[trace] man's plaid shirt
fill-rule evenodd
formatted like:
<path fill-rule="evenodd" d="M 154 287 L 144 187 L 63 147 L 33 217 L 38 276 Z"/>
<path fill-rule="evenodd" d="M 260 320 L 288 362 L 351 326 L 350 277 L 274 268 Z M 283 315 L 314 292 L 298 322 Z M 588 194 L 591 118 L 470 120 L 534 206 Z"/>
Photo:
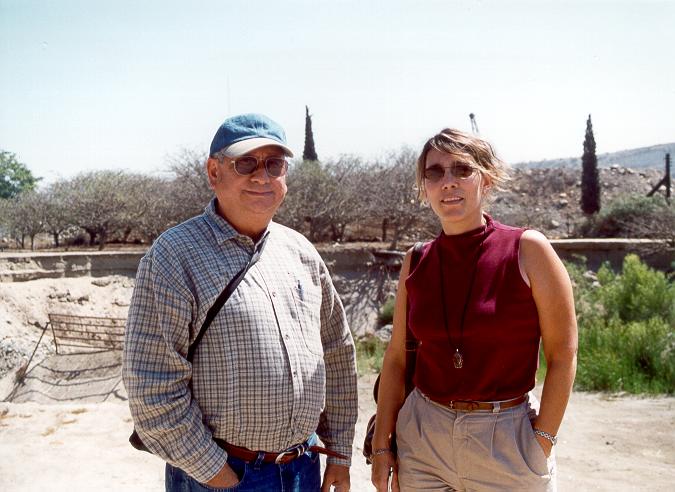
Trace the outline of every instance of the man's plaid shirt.
<path fill-rule="evenodd" d="M 312 245 L 300 234 L 274 222 L 267 227 L 270 233 L 261 258 L 248 272 L 199 343 L 192 366 L 186 359 L 188 347 L 197 335 L 208 310 L 230 279 L 247 264 L 255 245 L 249 237 L 238 234 L 216 211 L 214 198 L 202 214 L 163 233 L 140 262 L 126 328 L 123 375 L 136 430 L 152 452 L 204 483 L 212 478 L 226 462 L 227 453 L 216 445 L 212 437 L 254 450 L 279 451 L 305 440 L 316 431 L 327 447 L 350 457 L 357 413 L 357 396 L 354 344 L 346 321 L 344 310 L 325 265 Z M 342 460 L 329 458 L 330 463 L 350 464 Z"/>

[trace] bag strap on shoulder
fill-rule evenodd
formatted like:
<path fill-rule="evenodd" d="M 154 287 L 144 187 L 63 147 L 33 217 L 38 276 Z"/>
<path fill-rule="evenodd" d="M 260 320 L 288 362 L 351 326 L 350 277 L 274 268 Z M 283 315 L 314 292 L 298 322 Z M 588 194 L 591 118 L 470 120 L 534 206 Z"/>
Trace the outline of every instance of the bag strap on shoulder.
<path fill-rule="evenodd" d="M 269 231 L 267 231 L 256 246 L 253 254 L 246 266 L 233 277 L 209 309 L 203 323 L 197 336 L 188 349 L 187 360 L 192 363 L 197 348 L 206 331 L 221 309 L 235 290 L 250 268 L 259 260 L 269 235 Z"/>
<path fill-rule="evenodd" d="M 405 348 L 406 354 L 405 387 L 406 396 L 410 393 L 414 387 L 413 380 L 415 369 L 418 344 L 418 340 L 414 336 L 410 328 L 409 317 L 410 305 L 408 300 L 406 303 L 406 344 Z M 412 272 L 419 262 L 422 255 L 424 244 L 423 242 L 416 242 L 413 247 L 411 254 L 410 267 L 409 272 Z"/>

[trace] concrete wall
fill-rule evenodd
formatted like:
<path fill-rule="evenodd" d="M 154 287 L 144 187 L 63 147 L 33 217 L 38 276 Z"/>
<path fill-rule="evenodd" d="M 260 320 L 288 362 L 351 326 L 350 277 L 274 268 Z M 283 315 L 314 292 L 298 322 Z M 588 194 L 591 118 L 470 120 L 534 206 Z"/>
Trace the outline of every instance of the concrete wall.
<path fill-rule="evenodd" d="M 67 252 L 53 253 L 45 252 L 23 253 L 0 253 L 0 282 L 24 281 L 42 278 L 57 278 L 86 276 L 99 277 L 114 274 L 134 276 L 140 260 L 145 252 L 117 252 Z"/>
<path fill-rule="evenodd" d="M 139 262 L 145 252 L 100 252 L 70 252 L 0 253 L 0 282 L 26 281 L 41 278 L 57 278 L 87 276 L 98 277 L 114 274 L 134 276 Z M 588 267 L 595 270 L 606 260 L 616 269 L 620 268 L 623 258 L 630 253 L 638 254 L 648 265 L 663 271 L 669 271 L 675 258 L 675 251 L 672 246 L 668 250 L 665 241 L 625 239 L 585 239 L 581 240 L 553 240 L 552 243 L 561 258 L 570 260 L 582 255 L 587 258 Z M 332 271 L 339 272 L 370 269 L 373 265 L 380 264 L 392 269 L 398 269 L 403 252 L 390 252 L 365 248 L 355 249 L 329 246 L 320 249 L 320 253 Z"/>

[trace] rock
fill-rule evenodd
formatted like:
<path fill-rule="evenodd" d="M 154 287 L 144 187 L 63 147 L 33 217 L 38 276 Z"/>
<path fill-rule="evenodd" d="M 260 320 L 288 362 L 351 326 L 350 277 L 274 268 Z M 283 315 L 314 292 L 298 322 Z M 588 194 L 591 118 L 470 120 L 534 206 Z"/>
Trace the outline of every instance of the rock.
<path fill-rule="evenodd" d="M 559 194 L 559 198 L 567 198 L 568 195 L 566 195 L 568 194 L 564 192 Z"/>
<path fill-rule="evenodd" d="M 121 307 L 125 307 L 130 305 L 130 302 L 125 300 L 120 299 L 116 299 L 113 301 L 113 305 L 114 304 Z"/>
<path fill-rule="evenodd" d="M 103 287 L 107 286 L 111 284 L 111 280 L 108 278 L 100 278 L 92 280 L 91 284 L 99 287 Z"/>
<path fill-rule="evenodd" d="M 550 222 L 550 226 L 553 228 L 557 228 L 560 227 L 560 223 L 559 222 L 555 220 L 551 220 Z"/>
<path fill-rule="evenodd" d="M 393 325 L 389 324 L 382 326 L 380 329 L 375 332 L 375 336 L 381 340 L 385 342 L 389 342 L 391 338 L 393 327 Z"/>
<path fill-rule="evenodd" d="M 90 299 L 89 295 L 83 295 L 78 298 L 77 301 L 79 304 L 83 304 L 84 302 L 88 302 Z"/>

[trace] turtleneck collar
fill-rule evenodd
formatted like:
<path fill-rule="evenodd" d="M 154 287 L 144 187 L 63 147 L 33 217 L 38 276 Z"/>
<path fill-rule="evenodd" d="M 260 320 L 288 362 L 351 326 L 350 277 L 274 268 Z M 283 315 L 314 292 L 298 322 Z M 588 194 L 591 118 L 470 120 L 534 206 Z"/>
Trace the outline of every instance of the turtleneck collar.
<path fill-rule="evenodd" d="M 453 234 L 449 235 L 442 231 L 441 232 L 438 238 L 440 242 L 444 243 L 449 242 L 469 240 L 476 237 L 483 237 L 484 234 L 489 234 L 494 228 L 494 222 L 490 215 L 484 212 L 483 216 L 485 220 L 485 223 L 479 227 L 459 234 Z"/>

